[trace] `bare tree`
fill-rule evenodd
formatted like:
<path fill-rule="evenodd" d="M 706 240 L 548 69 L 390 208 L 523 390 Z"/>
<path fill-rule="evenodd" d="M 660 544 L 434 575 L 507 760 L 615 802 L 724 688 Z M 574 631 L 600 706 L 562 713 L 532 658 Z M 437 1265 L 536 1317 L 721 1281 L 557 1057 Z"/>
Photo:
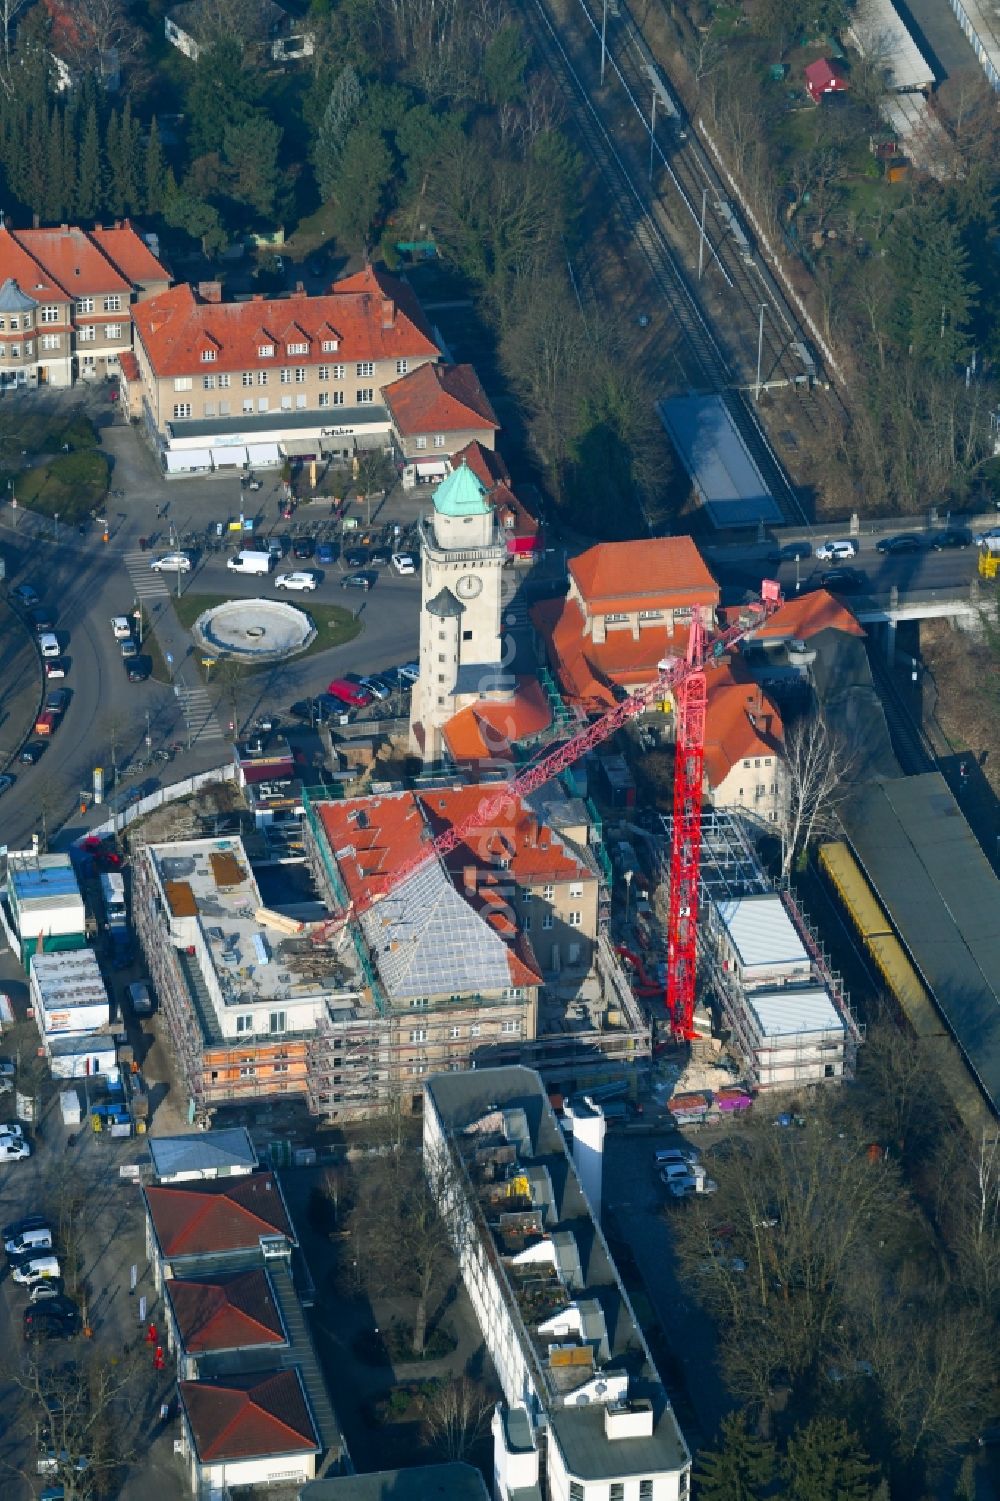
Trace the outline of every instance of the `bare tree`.
<path fill-rule="evenodd" d="M 116 52 L 119 62 L 140 48 L 143 40 L 142 34 L 130 20 L 122 0 L 66 0 L 65 13 L 71 24 L 66 28 L 66 36 L 71 38 L 71 61 L 81 68 L 103 75 L 110 54 Z"/>
<path fill-rule="evenodd" d="M 11 71 L 12 46 L 14 37 L 16 20 L 21 11 L 29 4 L 31 0 L 0 0 L 0 28 L 2 32 L 3 60 L 3 85 L 5 92 L 10 93 L 13 87 Z"/>
<path fill-rule="evenodd" d="M 449 1460 L 458 1461 L 464 1459 L 479 1440 L 485 1430 L 493 1405 L 485 1391 L 464 1374 L 456 1380 L 440 1381 L 425 1401 L 424 1424 L 431 1444 Z"/>
<path fill-rule="evenodd" d="M 783 794 L 780 801 L 778 819 L 782 849 L 781 874 L 787 878 L 795 861 L 805 854 L 815 839 L 834 833 L 836 826 L 836 810 L 846 793 L 845 782 L 855 758 L 840 737 L 832 731 L 822 713 L 817 711 L 797 722 L 785 737 L 783 772 Z"/>

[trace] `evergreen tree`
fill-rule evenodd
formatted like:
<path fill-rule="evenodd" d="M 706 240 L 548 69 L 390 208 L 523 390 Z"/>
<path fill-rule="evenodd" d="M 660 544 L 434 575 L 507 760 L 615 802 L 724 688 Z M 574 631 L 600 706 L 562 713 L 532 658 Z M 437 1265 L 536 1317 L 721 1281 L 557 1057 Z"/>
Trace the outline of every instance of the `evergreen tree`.
<path fill-rule="evenodd" d="M 30 209 L 44 220 L 47 212 L 46 192 L 47 184 L 46 162 L 47 158 L 48 112 L 43 106 L 32 110 L 28 136 L 29 144 L 29 155 L 26 184 L 27 192 L 25 201 Z"/>
<path fill-rule="evenodd" d="M 489 102 L 495 107 L 517 102 L 523 92 L 523 79 L 528 60 L 528 54 L 518 24 L 513 21 L 508 21 L 498 29 L 486 45 L 483 60 L 483 79 Z"/>
<path fill-rule="evenodd" d="M 257 115 L 256 107 L 261 87 L 255 72 L 243 66 L 241 49 L 235 40 L 223 39 L 199 55 L 187 99 L 189 117 L 189 145 L 193 158 L 220 151 L 226 127 L 243 124 Z"/>
<path fill-rule="evenodd" d="M 238 202 L 246 204 L 265 220 L 273 214 L 279 179 L 278 152 L 282 135 L 281 127 L 272 121 L 263 119 L 227 127 L 223 137 L 224 152 L 230 176 L 229 195 Z"/>
<path fill-rule="evenodd" d="M 76 210 L 77 216 L 84 221 L 94 220 L 100 212 L 101 198 L 101 152 L 96 105 L 92 101 L 87 109 L 80 147 Z"/>
<path fill-rule="evenodd" d="M 127 99 L 122 114 L 119 127 L 117 163 L 112 163 L 109 149 L 108 154 L 109 167 L 115 180 L 115 189 L 119 207 L 118 212 L 125 214 L 134 214 L 141 208 L 140 177 L 140 129 L 132 114 L 131 101 Z"/>
<path fill-rule="evenodd" d="M 722 1422 L 720 1439 L 715 1448 L 701 1451 L 697 1456 L 695 1474 L 700 1501 L 757 1501 L 766 1494 L 776 1477 L 776 1458 L 773 1444 L 750 1432 L 747 1427 L 746 1414 L 741 1412 L 727 1416 Z"/>
<path fill-rule="evenodd" d="M 104 183 L 103 206 L 115 217 L 121 216 L 123 209 L 120 190 L 121 144 L 121 131 L 117 111 L 112 110 L 107 122 L 105 133 L 104 152 L 107 169 L 107 175 Z"/>
<path fill-rule="evenodd" d="M 47 134 L 46 182 L 45 197 L 46 203 L 45 214 L 48 220 L 58 222 L 67 214 L 63 122 L 62 112 L 55 105 L 50 113 Z"/>
<path fill-rule="evenodd" d="M 952 371 L 967 358 L 969 345 L 968 329 L 975 307 L 978 289 L 970 281 L 968 257 L 958 228 L 937 204 L 922 204 L 900 219 L 893 233 L 893 259 L 896 275 L 897 295 L 893 318 L 897 338 L 905 348 L 940 372 Z"/>
<path fill-rule="evenodd" d="M 143 206 L 147 214 L 159 214 L 163 209 L 166 187 L 166 174 L 165 163 L 156 116 L 151 122 L 146 145 L 143 179 Z"/>
<path fill-rule="evenodd" d="M 360 117 L 362 98 L 361 84 L 355 69 L 349 63 L 334 81 L 313 150 L 313 161 L 317 182 L 322 199 L 328 201 L 335 196 L 337 177 L 349 135 Z"/>
<path fill-rule="evenodd" d="M 342 231 L 349 240 L 367 249 L 371 240 L 371 231 L 382 210 L 384 196 L 392 175 L 392 159 L 383 137 L 366 126 L 357 126 L 347 138 L 334 185 L 334 195 L 337 205 L 338 220 Z"/>
<path fill-rule="evenodd" d="M 872 1501 L 877 1472 L 858 1439 L 840 1419 L 816 1418 L 804 1427 L 797 1428 L 789 1440 L 782 1468 L 782 1475 L 790 1501 Z"/>

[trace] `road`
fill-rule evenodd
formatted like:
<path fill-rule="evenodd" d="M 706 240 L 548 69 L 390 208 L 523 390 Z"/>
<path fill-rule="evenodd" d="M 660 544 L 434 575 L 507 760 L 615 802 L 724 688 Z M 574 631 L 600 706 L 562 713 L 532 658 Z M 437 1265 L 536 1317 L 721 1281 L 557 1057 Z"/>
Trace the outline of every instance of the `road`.
<path fill-rule="evenodd" d="M 160 547 L 166 547 L 168 522 L 156 516 L 165 505 L 181 532 L 238 514 L 240 489 L 233 478 L 164 482 L 135 431 L 124 426 L 104 430 L 104 445 L 113 458 L 115 487 L 126 491 L 110 521 L 112 539 L 105 545 L 97 527 L 83 535 L 64 526 L 59 539 L 27 536 L 28 523 L 5 507 L 0 516 L 0 546 L 6 559 L 8 584 L 29 583 L 57 613 L 56 628 L 70 672 L 62 685 L 70 691 L 70 702 L 59 729 L 35 766 L 12 765 L 17 781 L 0 806 L 0 844 L 21 849 L 42 826 L 57 827 L 78 807 L 81 791 L 91 787 L 94 765 L 110 766 L 112 734 L 119 765 L 140 750 L 148 727 L 154 748 L 186 740 L 185 724 L 173 685 L 155 682 L 129 684 L 109 623 L 112 616 L 132 611 L 139 596 L 148 612 L 163 614 L 176 636 L 177 622 L 169 603 L 175 579 L 153 573 L 138 538 L 161 532 Z M 317 592 L 288 599 L 336 604 L 361 611 L 364 632 L 349 645 L 288 663 L 276 702 L 258 703 L 257 708 L 280 711 L 299 698 L 324 689 L 331 678 L 347 670 L 374 672 L 417 656 L 420 576 L 401 578 L 384 568 L 372 593 L 340 589 L 341 565 L 318 571 L 324 578 Z M 268 580 L 234 574 L 225 568 L 225 554 L 195 554 L 195 569 L 180 580 L 184 594 L 286 597 Z M 173 762 L 170 779 L 219 764 L 230 753 L 217 728 L 200 737 Z M 263 533 L 308 530 L 308 508 L 301 508 L 292 527 L 278 523 L 276 500 L 270 484 L 263 498 L 270 512 Z M 406 499 L 408 510 L 424 509 L 425 497 Z M 193 685 L 200 681 L 191 664 L 184 670 Z M 392 505 L 393 517 L 409 518 L 401 506 Z M 311 566 L 288 559 L 283 568 Z"/>
<path fill-rule="evenodd" d="M 867 587 L 859 593 L 858 599 L 887 603 L 893 585 L 904 595 L 933 590 L 943 593 L 968 594 L 970 584 L 977 572 L 976 548 L 924 552 L 894 556 L 878 553 L 874 536 L 860 536 L 858 557 L 843 562 L 866 575 Z M 758 588 L 762 577 L 775 575 L 774 565 L 766 562 L 767 546 L 736 546 L 727 547 L 704 547 L 705 556 L 726 592 L 731 593 Z M 811 557 L 798 562 L 783 562 L 776 570 L 786 596 L 791 597 L 800 589 L 817 587 L 821 573 L 841 565 Z M 847 536 L 846 532 L 831 531 L 831 537 Z"/>

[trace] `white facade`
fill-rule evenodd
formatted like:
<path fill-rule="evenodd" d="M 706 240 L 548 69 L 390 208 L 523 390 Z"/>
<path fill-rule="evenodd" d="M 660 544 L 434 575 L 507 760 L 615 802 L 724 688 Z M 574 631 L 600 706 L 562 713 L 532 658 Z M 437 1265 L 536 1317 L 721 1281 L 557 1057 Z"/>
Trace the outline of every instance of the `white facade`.
<path fill-rule="evenodd" d="M 812 977 L 811 960 L 778 894 L 766 894 L 721 901 L 715 907 L 718 948 L 723 968 L 743 991 L 807 983 Z"/>
<path fill-rule="evenodd" d="M 807 989 L 752 993 L 745 998 L 748 1028 L 752 1041 L 756 1081 L 760 1089 L 790 1087 L 843 1077 L 847 1028 L 827 992 L 818 986 Z"/>
<path fill-rule="evenodd" d="M 204 1465 L 199 1461 L 186 1419 L 184 1423 L 184 1440 L 190 1456 L 190 1477 L 193 1496 L 197 1498 L 223 1496 L 236 1487 L 293 1487 L 315 1478 L 316 1466 L 316 1455 L 270 1455 L 252 1459 L 215 1464 Z"/>
<path fill-rule="evenodd" d="M 84 933 L 86 920 L 84 903 L 69 855 L 10 855 L 8 866 L 8 887 L 12 912 L 22 942 L 40 936 L 65 937 Z"/>
<path fill-rule="evenodd" d="M 61 1034 L 88 1034 L 110 1023 L 110 1007 L 107 993 L 96 957 L 91 949 L 73 950 L 32 955 L 29 976 L 29 993 L 39 1031 L 50 1036 Z"/>

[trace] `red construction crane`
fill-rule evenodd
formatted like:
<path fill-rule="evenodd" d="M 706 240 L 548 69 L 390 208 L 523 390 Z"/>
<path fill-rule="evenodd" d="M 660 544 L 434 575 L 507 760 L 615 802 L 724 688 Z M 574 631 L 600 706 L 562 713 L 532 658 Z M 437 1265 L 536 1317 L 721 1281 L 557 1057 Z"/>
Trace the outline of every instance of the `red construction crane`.
<path fill-rule="evenodd" d="M 670 879 L 666 1003 L 672 1031 L 678 1040 L 692 1038 L 696 975 L 696 953 L 702 790 L 706 697 L 705 664 L 720 657 L 759 626 L 782 602 L 778 583 L 764 580 L 760 597 L 744 607 L 737 622 L 710 638 L 700 620 L 693 619 L 685 657 L 661 661 L 656 680 L 636 690 L 573 737 L 540 758 L 495 791 L 484 794 L 472 813 L 434 838 L 428 832 L 422 849 L 383 877 L 370 877 L 367 894 L 313 931 L 313 941 L 322 942 L 348 921 L 390 894 L 428 863 L 455 850 L 469 835 L 497 823 L 513 801 L 529 795 L 607 739 L 653 703 L 672 697 L 677 709 L 677 745 L 675 765 L 673 840 Z"/>

